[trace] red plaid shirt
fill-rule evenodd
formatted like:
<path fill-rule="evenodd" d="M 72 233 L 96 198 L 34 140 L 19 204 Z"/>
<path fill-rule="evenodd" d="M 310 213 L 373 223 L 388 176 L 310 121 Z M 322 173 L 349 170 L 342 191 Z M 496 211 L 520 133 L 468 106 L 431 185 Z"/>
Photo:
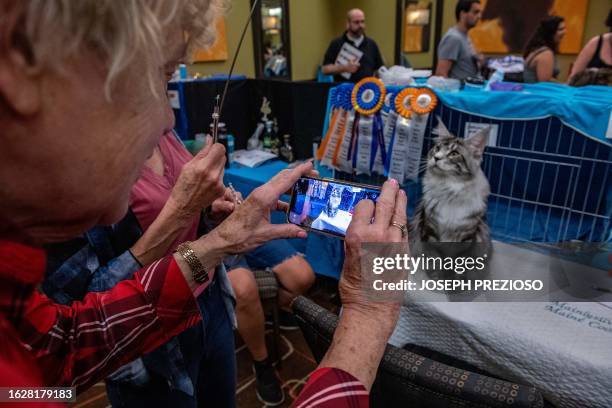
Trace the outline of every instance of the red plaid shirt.
<path fill-rule="evenodd" d="M 46 259 L 43 251 L 12 242 L 0 240 L 0 387 L 49 386 L 76 386 L 78 393 L 104 378 L 118 367 L 159 346 L 200 320 L 200 314 L 193 296 L 173 258 L 167 256 L 136 273 L 134 279 L 121 282 L 108 292 L 88 294 L 82 302 L 74 302 L 72 306 L 56 305 L 35 289 L 43 278 Z M 297 408 L 316 407 L 368 407 L 368 392 L 358 380 L 342 370 L 324 368 L 315 371 L 294 404 Z M 24 408 L 30 404 L 18 404 Z"/>
<path fill-rule="evenodd" d="M 354 377 L 350 374 L 342 370 L 334 368 L 320 368 L 313 373 L 302 391 L 292 405 L 293 408 L 309 408 L 313 407 L 322 408 L 364 408 L 369 406 L 369 393 L 361 383 Z"/>
<path fill-rule="evenodd" d="M 36 287 L 43 279 L 45 267 L 45 256 L 43 251 L 7 241 L 0 241 L 0 386 L 75 386 L 79 392 L 102 379 L 119 367 L 141 355 L 158 347 L 187 328 L 197 323 L 201 317 L 196 302 L 177 265 L 172 257 L 166 257 L 136 273 L 134 279 L 121 282 L 108 292 L 88 294 L 82 301 L 66 306 L 56 304 L 37 291 Z"/>

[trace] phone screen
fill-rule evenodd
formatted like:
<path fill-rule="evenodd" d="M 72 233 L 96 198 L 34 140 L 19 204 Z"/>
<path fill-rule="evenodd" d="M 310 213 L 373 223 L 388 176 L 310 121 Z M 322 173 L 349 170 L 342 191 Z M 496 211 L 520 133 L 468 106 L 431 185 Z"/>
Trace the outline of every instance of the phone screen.
<path fill-rule="evenodd" d="M 367 199 L 377 201 L 381 190 L 375 187 L 358 185 L 332 180 L 325 180 L 310 178 L 301 178 L 294 186 L 288 214 L 288 221 L 294 224 L 337 236 L 344 237 L 352 218 L 355 207 L 360 200 Z"/>

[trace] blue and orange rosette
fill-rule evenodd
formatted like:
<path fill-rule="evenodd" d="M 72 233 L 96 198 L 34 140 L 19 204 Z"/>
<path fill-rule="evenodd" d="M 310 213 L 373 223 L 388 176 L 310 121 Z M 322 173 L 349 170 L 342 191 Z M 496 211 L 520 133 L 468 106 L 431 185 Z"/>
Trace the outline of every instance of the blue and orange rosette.
<path fill-rule="evenodd" d="M 384 103 L 386 94 L 386 89 L 382 81 L 373 77 L 368 77 L 358 82 L 353 89 L 352 94 L 352 103 L 354 110 L 363 115 L 372 115 L 378 112 L 382 107 Z"/>
<path fill-rule="evenodd" d="M 435 93 L 431 89 L 427 88 L 419 88 L 411 99 L 410 104 L 411 109 L 416 113 L 421 115 L 429 113 L 433 111 L 437 105 L 438 99 Z"/>
<path fill-rule="evenodd" d="M 406 88 L 397 93 L 395 100 L 395 108 L 398 115 L 404 118 L 409 119 L 412 115 L 411 102 L 417 92 L 417 88 Z"/>

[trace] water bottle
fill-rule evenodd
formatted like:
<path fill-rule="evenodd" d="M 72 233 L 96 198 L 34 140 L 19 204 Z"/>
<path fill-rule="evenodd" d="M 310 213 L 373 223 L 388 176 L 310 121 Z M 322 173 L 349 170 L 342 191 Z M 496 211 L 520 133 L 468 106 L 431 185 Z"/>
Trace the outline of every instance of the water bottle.
<path fill-rule="evenodd" d="M 179 67 L 179 75 L 181 80 L 184 80 L 188 78 L 188 73 L 187 69 L 186 64 L 180 64 Z"/>

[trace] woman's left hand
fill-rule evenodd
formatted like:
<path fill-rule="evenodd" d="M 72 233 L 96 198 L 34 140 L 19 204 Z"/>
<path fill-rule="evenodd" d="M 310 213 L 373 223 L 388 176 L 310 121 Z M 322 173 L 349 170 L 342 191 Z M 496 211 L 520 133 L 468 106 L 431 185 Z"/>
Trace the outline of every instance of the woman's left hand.
<path fill-rule="evenodd" d="M 243 200 L 241 193 L 231 188 L 226 188 L 223 196 L 215 200 L 212 204 L 210 209 L 209 216 L 210 221 L 218 224 L 227 218 L 236 208 L 238 206 L 242 204 Z"/>

